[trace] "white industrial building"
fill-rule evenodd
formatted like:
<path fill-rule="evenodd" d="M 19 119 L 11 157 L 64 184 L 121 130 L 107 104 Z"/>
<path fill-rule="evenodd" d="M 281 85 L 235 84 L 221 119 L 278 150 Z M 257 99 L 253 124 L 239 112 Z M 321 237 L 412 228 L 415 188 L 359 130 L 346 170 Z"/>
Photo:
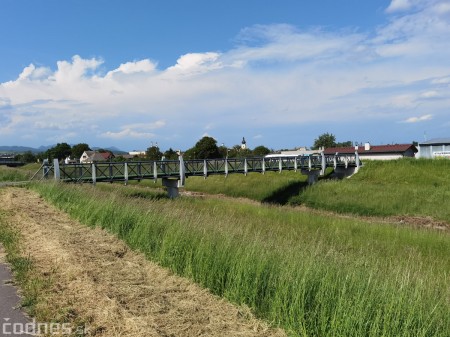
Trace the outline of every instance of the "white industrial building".
<path fill-rule="evenodd" d="M 432 139 L 418 144 L 418 152 L 416 156 L 418 158 L 450 158 L 450 138 L 438 138 Z"/>

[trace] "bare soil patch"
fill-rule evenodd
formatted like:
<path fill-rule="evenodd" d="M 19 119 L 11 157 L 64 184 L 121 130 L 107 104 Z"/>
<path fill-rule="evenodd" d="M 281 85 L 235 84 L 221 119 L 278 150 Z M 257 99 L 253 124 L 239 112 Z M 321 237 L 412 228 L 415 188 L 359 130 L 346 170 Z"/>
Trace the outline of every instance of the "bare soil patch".
<path fill-rule="evenodd" d="M 283 331 L 271 328 L 265 323 L 254 318 L 248 309 L 231 304 L 186 279 L 174 275 L 169 271 L 145 259 L 143 255 L 130 250 L 121 240 L 99 228 L 91 229 L 71 219 L 65 214 L 46 202 L 37 194 L 29 190 L 18 188 L 0 189 L 0 208 L 7 218 L 7 222 L 19 230 L 23 238 L 24 255 L 28 256 L 33 260 L 35 268 L 42 278 L 48 279 L 50 290 L 38 304 L 36 309 L 55 315 L 57 319 L 67 322 L 85 322 L 88 336 L 280 336 L 285 336 Z"/>

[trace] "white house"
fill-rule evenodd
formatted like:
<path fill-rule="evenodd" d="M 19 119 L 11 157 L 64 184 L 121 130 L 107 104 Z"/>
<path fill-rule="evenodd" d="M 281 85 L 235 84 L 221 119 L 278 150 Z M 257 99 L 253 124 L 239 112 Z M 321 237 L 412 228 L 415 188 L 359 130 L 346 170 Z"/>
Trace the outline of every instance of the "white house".
<path fill-rule="evenodd" d="M 108 152 L 87 151 L 86 151 L 85 150 L 80 158 L 80 163 L 88 163 L 101 162 L 109 160 L 113 158 L 114 156 L 112 153 Z"/>

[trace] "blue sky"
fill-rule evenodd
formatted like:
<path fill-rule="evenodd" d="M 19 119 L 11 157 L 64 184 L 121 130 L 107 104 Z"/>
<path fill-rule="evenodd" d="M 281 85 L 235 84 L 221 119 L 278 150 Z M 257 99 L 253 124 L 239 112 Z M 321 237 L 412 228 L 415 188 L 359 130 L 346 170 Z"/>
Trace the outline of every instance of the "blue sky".
<path fill-rule="evenodd" d="M 144 149 L 157 141 L 161 148 L 187 149 L 203 136 L 208 134 L 231 148 L 245 136 L 251 148 L 262 144 L 275 149 L 312 145 L 316 137 L 325 132 L 333 133 L 339 141 L 370 142 L 374 144 L 405 143 L 450 135 L 450 0 L 360 0 L 270 1 L 266 0 L 226 1 L 167 1 L 68 0 L 64 1 L 38 0 L 0 0 L 0 145 L 38 146 L 66 142 L 73 144 L 85 141 L 92 146 L 115 146 L 125 150 Z"/>

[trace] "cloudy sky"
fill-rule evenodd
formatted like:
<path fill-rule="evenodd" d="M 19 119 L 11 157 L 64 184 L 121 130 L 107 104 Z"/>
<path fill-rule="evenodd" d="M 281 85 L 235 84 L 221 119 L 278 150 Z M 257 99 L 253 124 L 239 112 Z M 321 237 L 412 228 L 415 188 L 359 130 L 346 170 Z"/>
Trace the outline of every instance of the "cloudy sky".
<path fill-rule="evenodd" d="M 124 150 L 144 149 L 156 141 L 162 149 L 187 149 L 203 136 L 208 135 L 230 147 L 239 143 L 244 135 L 250 148 L 262 144 L 275 149 L 312 145 L 316 137 L 325 132 L 333 133 L 338 141 L 369 142 L 373 144 L 407 143 L 440 137 L 450 137 L 450 0 L 278 0 L 217 1 L 213 0 L 127 0 L 0 0 L 0 145 L 40 146 L 65 142 L 72 144 L 83 142 L 100 147 L 115 146 Z"/>

